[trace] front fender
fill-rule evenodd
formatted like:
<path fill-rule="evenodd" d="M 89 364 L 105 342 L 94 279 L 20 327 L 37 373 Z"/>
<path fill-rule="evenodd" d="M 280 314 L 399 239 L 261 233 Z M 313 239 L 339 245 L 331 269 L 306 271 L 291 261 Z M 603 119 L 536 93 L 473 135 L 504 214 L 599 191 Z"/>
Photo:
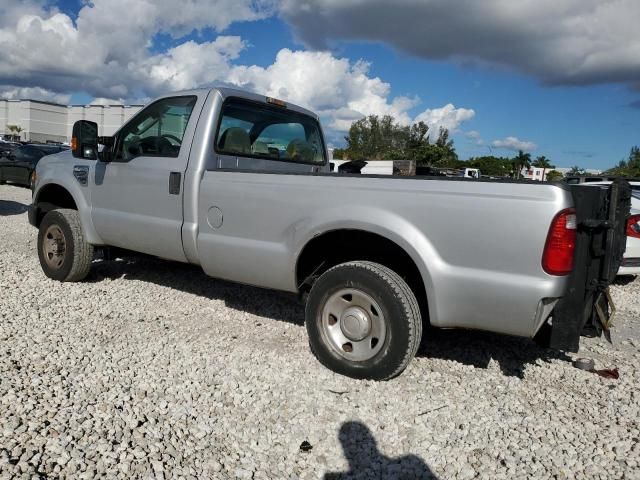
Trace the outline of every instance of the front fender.
<path fill-rule="evenodd" d="M 37 170 L 37 182 L 33 197 L 33 207 L 37 209 L 41 199 L 41 194 L 46 191 L 47 186 L 56 185 L 65 189 L 72 197 L 79 213 L 84 237 L 90 244 L 99 245 L 104 243 L 96 231 L 94 227 L 91 214 L 90 195 L 90 190 L 85 186 L 81 186 L 76 179 L 68 174 L 62 175 L 57 174 L 60 167 L 57 165 L 52 165 L 45 168 Z"/>

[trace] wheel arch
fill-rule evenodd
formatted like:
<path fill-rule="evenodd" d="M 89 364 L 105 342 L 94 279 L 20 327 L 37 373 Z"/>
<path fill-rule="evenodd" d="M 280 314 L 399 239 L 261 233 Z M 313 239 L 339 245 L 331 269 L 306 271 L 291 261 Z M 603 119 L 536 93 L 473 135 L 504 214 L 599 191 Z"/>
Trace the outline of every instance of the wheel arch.
<path fill-rule="evenodd" d="M 364 228 L 334 228 L 316 235 L 305 243 L 297 257 L 295 270 L 297 286 L 300 292 L 305 293 L 309 291 L 315 281 L 322 273 L 339 264 L 351 261 L 370 261 L 384 265 L 400 275 L 412 289 L 418 300 L 423 320 L 428 322 L 433 304 L 431 300 L 431 277 L 427 268 L 416 250 L 407 245 L 400 245 L 401 241 L 388 232 L 382 232 Z"/>
<path fill-rule="evenodd" d="M 56 209 L 68 209 L 77 210 L 80 216 L 83 233 L 88 242 L 92 244 L 101 244 L 102 242 L 94 228 L 91 216 L 90 208 L 81 192 L 76 192 L 74 188 L 67 185 L 61 182 L 48 182 L 38 187 L 33 199 L 34 215 L 34 226 L 39 227 L 45 215 L 50 211 Z"/>

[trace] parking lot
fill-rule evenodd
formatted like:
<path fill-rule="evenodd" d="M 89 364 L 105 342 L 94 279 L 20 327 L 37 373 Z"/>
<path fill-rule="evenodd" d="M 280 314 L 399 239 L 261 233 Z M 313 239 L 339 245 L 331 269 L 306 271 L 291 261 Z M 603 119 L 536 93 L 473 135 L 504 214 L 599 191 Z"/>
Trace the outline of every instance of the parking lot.
<path fill-rule="evenodd" d="M 612 288 L 618 311 L 613 347 L 601 339 L 585 339 L 580 355 L 595 359 L 596 368 L 618 368 L 621 377 L 615 381 L 572 367 L 573 355 L 539 348 L 529 340 L 476 332 L 456 331 L 428 332 L 422 351 L 400 378 L 386 382 L 357 381 L 334 374 L 317 363 L 308 347 L 301 304 L 285 295 L 207 278 L 198 268 L 151 259 L 97 261 L 86 283 L 56 283 L 42 274 L 35 249 L 37 231 L 27 223 L 28 189 L 0 185 L 0 478 L 65 477 L 154 478 L 527 478 L 638 478 L 640 455 L 640 280 L 624 279 Z"/>

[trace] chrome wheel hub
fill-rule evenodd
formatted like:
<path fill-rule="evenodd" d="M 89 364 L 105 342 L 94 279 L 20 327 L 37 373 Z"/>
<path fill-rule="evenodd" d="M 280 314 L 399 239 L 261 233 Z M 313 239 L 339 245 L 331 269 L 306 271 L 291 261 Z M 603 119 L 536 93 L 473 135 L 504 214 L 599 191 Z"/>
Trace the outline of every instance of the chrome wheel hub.
<path fill-rule="evenodd" d="M 340 326 L 344 335 L 349 339 L 353 341 L 361 341 L 369 335 L 371 331 L 371 321 L 368 314 L 361 307 L 348 307 L 342 315 L 340 322 Z"/>
<path fill-rule="evenodd" d="M 349 288 L 340 290 L 329 297 L 323 308 L 321 322 L 321 331 L 325 340 L 338 355 L 353 361 L 365 361 L 374 357 L 382 348 L 386 335 L 386 320 L 378 303 L 369 295 L 358 289 Z"/>
<path fill-rule="evenodd" d="M 58 225 L 50 225 L 45 233 L 42 247 L 45 261 L 50 268 L 59 269 L 65 261 L 66 241 L 63 233 L 61 229 Z"/>

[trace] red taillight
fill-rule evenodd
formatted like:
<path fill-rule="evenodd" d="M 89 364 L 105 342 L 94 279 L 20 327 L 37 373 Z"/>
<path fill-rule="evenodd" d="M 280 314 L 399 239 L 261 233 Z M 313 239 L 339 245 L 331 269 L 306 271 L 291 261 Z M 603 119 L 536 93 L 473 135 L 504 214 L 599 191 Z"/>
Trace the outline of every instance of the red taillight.
<path fill-rule="evenodd" d="M 640 238 L 640 215 L 633 215 L 628 218 L 626 233 L 628 237 Z"/>
<path fill-rule="evenodd" d="M 542 265 L 545 272 L 551 275 L 567 275 L 572 271 L 577 229 L 577 223 L 575 209 L 570 208 L 562 211 L 556 215 L 551 225 L 547 238 L 542 260 Z"/>

